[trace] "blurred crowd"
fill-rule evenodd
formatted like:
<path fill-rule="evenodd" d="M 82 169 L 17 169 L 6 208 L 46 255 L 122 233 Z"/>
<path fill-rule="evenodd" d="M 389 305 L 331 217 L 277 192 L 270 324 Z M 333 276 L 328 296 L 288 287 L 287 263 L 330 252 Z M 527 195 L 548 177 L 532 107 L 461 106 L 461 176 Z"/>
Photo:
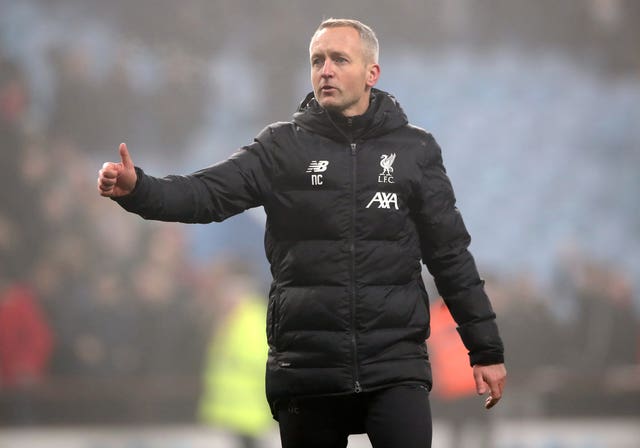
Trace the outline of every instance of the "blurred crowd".
<path fill-rule="evenodd" d="M 60 92 L 66 92 L 55 105 L 73 103 L 72 111 L 56 109 L 51 115 L 52 127 L 36 133 L 25 126 L 30 94 L 21 67 L 4 57 L 0 61 L 0 139 L 2 143 L 2 165 L 6 172 L 1 181 L 0 240 L 0 391 L 30 387 L 46 379 L 63 380 L 102 378 L 117 378 L 136 383 L 148 381 L 149 377 L 184 377 L 191 384 L 198 381 L 203 356 L 212 326 L 219 313 L 215 312 L 217 290 L 226 261 L 197 266 L 187 258 L 184 231 L 177 225 L 143 223 L 138 219 L 120 212 L 115 204 L 98 197 L 94 178 L 98 168 L 87 149 L 88 142 L 99 138 L 97 125 L 93 130 L 83 128 L 83 108 L 109 102 L 95 97 L 113 92 L 95 85 L 70 92 L 64 89 L 82 85 L 66 64 L 60 73 Z M 118 125 L 121 118 L 115 112 L 101 122 L 107 128 Z M 0 413 L 10 412 L 10 407 L 0 406 Z"/>
<path fill-rule="evenodd" d="M 94 181 L 101 162 L 113 157 L 120 139 L 137 144 L 143 159 L 160 168 L 203 158 L 202 151 L 183 152 L 213 117 L 222 119 L 219 95 L 229 95 L 228 86 L 209 87 L 224 78 L 216 65 L 213 82 L 208 61 L 225 54 L 218 44 L 229 28 L 207 26 L 195 7 L 178 8 L 168 1 L 158 11 L 157 22 L 106 42 L 104 62 L 93 51 L 100 51 L 105 36 L 94 30 L 85 32 L 91 45 L 54 38 L 45 49 L 27 50 L 6 21 L 8 17 L 30 23 L 59 10 L 113 30 L 114 24 L 137 26 L 143 14 L 125 2 L 86 2 L 86 10 L 70 8 L 70 2 L 58 1 L 59 8 L 27 1 L 0 20 L 0 178 L 0 423 L 190 421 L 196 418 L 207 349 L 228 311 L 228 276 L 252 273 L 258 289 L 266 296 L 262 248 L 255 247 L 248 258 L 230 256 L 246 236 L 216 236 L 216 229 L 206 230 L 212 250 L 208 257 L 197 256 L 192 241 L 194 231 L 183 225 L 145 222 L 120 210 L 115 203 L 98 197 Z M 516 273 L 496 268 L 482 269 L 505 342 L 512 394 L 522 394 L 524 400 L 505 406 L 514 413 L 579 415 L 637 414 L 640 398 L 640 333 L 638 292 L 631 271 L 585 250 L 590 241 L 557 250 L 551 277 L 542 282 L 534 270 Z M 246 136 L 275 119 L 286 119 L 298 96 L 296 72 L 284 75 L 279 64 L 290 50 L 281 47 L 272 54 L 268 42 L 245 58 L 259 60 L 270 89 L 262 101 L 275 107 L 247 111 Z M 598 33 L 592 33 L 596 48 L 616 36 L 633 41 L 638 37 L 622 25 L 618 34 L 612 22 L 638 19 L 638 7 L 629 5 L 628 16 L 607 8 L 628 6 L 625 2 L 592 1 Z M 634 93 L 640 92 L 640 63 L 637 48 L 617 49 L 605 65 L 613 78 L 631 71 Z M 640 138 L 636 131 L 618 141 L 619 167 L 638 160 Z M 310 26 L 295 47 L 304 66 L 307 38 L 320 15 L 291 27 Z M 239 6 L 224 1 L 216 5 L 229 17 L 246 21 Z M 439 392 L 435 383 L 435 405 L 445 407 L 461 399 Z M 260 240 L 262 229 L 250 219 L 241 223 Z M 495 244 L 487 232 L 477 237 L 483 251 Z M 139 49 L 155 45 L 162 49 L 152 61 Z M 447 12 L 453 26 L 466 15 L 454 9 Z M 284 32 L 273 22 L 268 35 L 276 39 Z M 462 194 L 477 187 L 454 179 Z M 638 247 L 637 227 L 628 238 L 630 248 Z M 209 164 L 226 154 L 211 150 Z M 294 6 L 288 12 L 294 20 L 303 12 Z M 473 221 L 474 204 L 469 200 L 470 215 L 462 213 Z M 389 35 L 393 32 L 381 25 L 378 33 Z M 640 186 L 635 178 L 624 188 Z M 399 2 L 400 12 L 409 6 Z"/>

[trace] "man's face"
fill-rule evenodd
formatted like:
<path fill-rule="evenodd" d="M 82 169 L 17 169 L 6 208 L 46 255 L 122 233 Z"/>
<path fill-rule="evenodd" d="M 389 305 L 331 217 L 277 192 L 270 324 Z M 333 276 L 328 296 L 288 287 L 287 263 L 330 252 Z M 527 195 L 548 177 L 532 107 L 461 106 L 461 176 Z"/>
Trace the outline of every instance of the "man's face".
<path fill-rule="evenodd" d="M 365 57 L 364 47 L 357 30 L 350 27 L 335 27 L 324 29 L 317 33 L 312 40 L 310 47 L 311 80 L 315 96 L 320 105 L 329 110 L 341 113 L 346 116 L 362 115 L 367 110 L 369 103 L 369 95 L 370 89 L 377 82 L 379 75 L 379 65 Z"/>

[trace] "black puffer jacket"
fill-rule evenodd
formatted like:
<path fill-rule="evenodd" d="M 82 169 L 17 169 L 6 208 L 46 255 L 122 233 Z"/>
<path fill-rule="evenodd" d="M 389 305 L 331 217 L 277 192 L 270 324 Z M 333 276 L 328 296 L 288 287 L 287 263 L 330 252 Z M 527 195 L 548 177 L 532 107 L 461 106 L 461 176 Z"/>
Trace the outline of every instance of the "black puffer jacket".
<path fill-rule="evenodd" d="M 145 175 L 138 167 L 138 184 L 131 195 L 116 200 L 126 209 L 149 219 L 200 223 L 220 221 L 249 208 L 263 205 L 267 214 L 265 246 L 274 279 L 269 296 L 267 331 L 270 345 L 266 379 L 269 403 L 286 396 L 321 394 L 341 394 L 371 390 L 401 383 L 421 383 L 431 387 L 431 376 L 425 342 L 429 332 L 428 298 L 421 277 L 421 259 L 427 266 L 454 317 L 473 364 L 503 363 L 503 351 L 493 312 L 468 247 L 470 239 L 456 206 L 453 192 L 442 162 L 440 149 L 431 135 L 407 123 L 406 116 L 392 96 L 374 89 L 370 108 L 364 116 L 349 119 L 331 116 L 309 95 L 291 122 L 272 124 L 252 142 L 227 160 L 188 176 L 170 176 L 160 179 Z"/>

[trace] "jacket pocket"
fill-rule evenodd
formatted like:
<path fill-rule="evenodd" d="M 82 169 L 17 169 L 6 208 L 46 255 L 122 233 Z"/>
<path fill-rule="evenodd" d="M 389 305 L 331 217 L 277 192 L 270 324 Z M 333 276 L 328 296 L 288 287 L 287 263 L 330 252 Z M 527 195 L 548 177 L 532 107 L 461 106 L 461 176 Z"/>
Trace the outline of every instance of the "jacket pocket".
<path fill-rule="evenodd" d="M 275 289 L 270 295 L 267 311 L 267 340 L 269 345 L 276 347 L 277 345 L 277 335 L 278 321 L 279 317 L 278 315 L 279 291 Z"/>

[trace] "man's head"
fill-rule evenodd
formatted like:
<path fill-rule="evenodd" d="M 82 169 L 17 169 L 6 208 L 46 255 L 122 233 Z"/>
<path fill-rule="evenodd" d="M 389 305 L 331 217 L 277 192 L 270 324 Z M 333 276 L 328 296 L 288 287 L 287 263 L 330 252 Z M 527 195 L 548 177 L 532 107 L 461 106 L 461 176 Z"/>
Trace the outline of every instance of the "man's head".
<path fill-rule="evenodd" d="M 380 73 L 378 62 L 378 42 L 373 30 L 359 21 L 346 19 L 329 19 L 322 22 L 312 37 L 310 44 L 311 80 L 316 100 L 326 109 L 348 116 L 361 115 L 368 109 L 370 90 L 377 83 Z"/>

